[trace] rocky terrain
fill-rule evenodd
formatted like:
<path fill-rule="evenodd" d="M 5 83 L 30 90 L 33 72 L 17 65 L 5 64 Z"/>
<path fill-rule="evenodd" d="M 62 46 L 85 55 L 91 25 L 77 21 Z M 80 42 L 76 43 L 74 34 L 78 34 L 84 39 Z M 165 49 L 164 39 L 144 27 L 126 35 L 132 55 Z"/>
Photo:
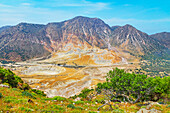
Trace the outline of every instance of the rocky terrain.
<path fill-rule="evenodd" d="M 166 46 L 168 48 L 170 48 L 170 33 L 168 32 L 164 32 L 160 33 L 157 33 L 150 36 L 152 37 L 159 41 L 163 43 L 165 47 Z"/>
<path fill-rule="evenodd" d="M 72 19 L 61 22 L 55 23 L 50 23 L 46 25 L 33 24 L 25 23 L 21 23 L 15 26 L 12 26 L 7 29 L 2 30 L 0 33 L 0 60 L 17 61 L 24 61 L 29 59 L 36 58 L 44 56 L 48 56 L 51 53 L 65 50 L 66 48 L 71 49 L 76 46 L 81 49 L 97 47 L 101 49 L 105 49 L 107 48 L 110 50 L 119 51 L 116 49 L 122 49 L 125 51 L 135 55 L 141 55 L 154 52 L 159 51 L 165 48 L 163 44 L 145 33 L 142 32 L 130 25 L 120 26 L 115 26 L 111 27 L 105 23 L 101 19 L 78 16 Z"/>
<path fill-rule="evenodd" d="M 5 30 L 6 30 L 12 26 L 4 26 L 0 28 L 0 33 Z"/>
<path fill-rule="evenodd" d="M 120 48 L 131 53 L 131 54 L 138 55 L 142 55 L 155 52 L 165 48 L 162 44 L 153 38 L 151 37 L 147 34 L 138 30 L 132 26 L 127 24 L 127 25 L 115 28 L 111 36 L 112 37 L 110 41 L 111 41 L 111 43 L 112 47 L 116 47 L 120 49 Z"/>
<path fill-rule="evenodd" d="M 121 57 L 118 55 L 113 51 L 109 51 L 106 49 L 101 49 L 97 48 L 92 50 L 91 49 L 78 51 L 73 49 L 71 53 L 70 49 L 68 52 L 58 52 L 55 54 L 50 58 L 42 60 L 36 60 L 38 59 L 31 60 L 24 62 L 20 62 L 16 63 L 16 66 L 13 65 L 13 70 L 25 81 L 33 88 L 39 89 L 45 91 L 45 92 L 49 97 L 53 97 L 57 95 L 67 97 L 72 96 L 79 93 L 80 92 L 85 88 L 90 88 L 97 84 L 99 82 L 105 81 L 105 79 L 106 73 L 114 67 L 123 66 L 124 64 L 124 68 L 128 65 L 126 60 Z"/>
<path fill-rule="evenodd" d="M 74 76 L 68 81 L 77 81 L 72 83 L 66 81 L 68 76 L 64 79 L 61 79 L 59 83 L 55 81 L 56 86 L 58 83 L 58 86 L 52 90 L 49 87 L 49 93 L 46 94 L 50 97 L 47 97 L 44 91 L 33 89 L 19 77 L 14 73 L 8 69 L 1 67 L 0 68 L 0 112 L 17 112 L 21 113 L 30 112 L 37 113 L 44 112 L 74 113 L 96 113 L 100 112 L 115 113 L 119 112 L 122 113 L 128 112 L 127 113 L 133 112 L 138 113 L 169 113 L 170 109 L 169 98 L 169 90 L 170 78 L 168 77 L 161 78 L 159 77 L 153 78 L 155 77 L 147 77 L 147 75 L 142 75 L 126 73 L 124 70 L 116 68 L 112 70 L 107 70 L 100 66 L 103 71 L 109 71 L 107 77 L 107 82 L 100 83 L 95 86 L 95 89 L 90 89 L 86 88 L 82 90 L 79 94 L 72 96 L 68 98 L 62 97 L 64 93 L 68 94 L 75 91 L 75 90 L 79 91 L 85 84 L 89 84 L 96 78 L 101 77 L 96 74 L 100 70 L 93 71 L 94 75 L 89 76 L 85 75 L 84 76 L 78 75 L 77 79 L 73 80 Z M 47 75 L 45 79 L 47 83 L 45 85 L 42 81 L 36 83 L 41 83 L 41 87 L 46 86 L 53 81 L 53 83 L 55 78 L 51 76 L 51 80 Z M 93 68 L 88 68 L 84 71 L 91 74 Z M 61 96 L 48 95 L 50 94 L 60 93 Z M 127 99 L 123 99 L 121 95 L 125 95 Z M 122 91 L 122 87 L 124 92 L 120 93 L 116 92 Z M 61 82 L 66 80 L 65 85 Z M 53 71 L 55 67 L 51 68 Z M 60 90 L 57 89 L 61 86 Z M 31 62 L 29 65 L 33 65 Z M 43 69 L 44 71 L 44 67 L 40 67 Z M 132 94 L 128 93 L 132 91 Z M 109 79 L 108 77 L 113 77 Z M 32 68 L 35 70 L 36 68 Z M 114 94 L 117 93 L 118 95 Z"/>
<path fill-rule="evenodd" d="M 21 23 L 15 26 L 7 27 L 0 29 L 0 61 L 12 61 L 16 63 L 4 65 L 11 69 L 25 81 L 33 88 L 39 89 L 45 91 L 49 97 L 53 97 L 57 95 L 67 97 L 72 96 L 78 93 L 86 87 L 90 88 L 97 84 L 97 83 L 102 82 L 105 80 L 106 73 L 113 68 L 116 67 L 122 68 L 126 70 L 140 68 L 139 63 L 139 57 L 146 54 L 150 54 L 161 51 L 169 47 L 161 40 L 156 39 L 156 35 L 149 36 L 149 35 L 138 30 L 131 25 L 119 26 L 113 26 L 111 27 L 98 18 L 91 18 L 79 16 L 72 19 L 61 22 L 54 23 L 50 23 L 46 25 L 33 24 L 25 23 Z M 162 35 L 167 37 L 167 35 Z"/>

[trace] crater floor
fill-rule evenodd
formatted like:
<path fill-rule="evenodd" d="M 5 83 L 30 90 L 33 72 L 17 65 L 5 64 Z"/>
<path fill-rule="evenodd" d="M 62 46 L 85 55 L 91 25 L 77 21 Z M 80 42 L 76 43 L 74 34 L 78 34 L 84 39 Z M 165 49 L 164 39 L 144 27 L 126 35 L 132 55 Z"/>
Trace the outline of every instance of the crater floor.
<path fill-rule="evenodd" d="M 16 66 L 13 70 L 25 81 L 33 88 L 39 89 L 45 91 L 48 97 L 60 96 L 69 97 L 79 93 L 85 88 L 89 88 L 94 87 L 97 83 L 106 81 L 105 80 L 106 73 L 107 73 L 115 67 L 124 68 L 124 69 L 129 68 L 135 68 L 134 65 L 130 64 L 127 63 L 126 59 L 113 51 L 109 51 L 106 49 L 98 49 L 78 50 L 73 49 L 73 50 L 64 51 L 55 53 L 53 53 L 51 58 L 49 58 L 42 60 L 37 60 L 35 59 L 24 62 L 19 62 L 15 64 Z"/>

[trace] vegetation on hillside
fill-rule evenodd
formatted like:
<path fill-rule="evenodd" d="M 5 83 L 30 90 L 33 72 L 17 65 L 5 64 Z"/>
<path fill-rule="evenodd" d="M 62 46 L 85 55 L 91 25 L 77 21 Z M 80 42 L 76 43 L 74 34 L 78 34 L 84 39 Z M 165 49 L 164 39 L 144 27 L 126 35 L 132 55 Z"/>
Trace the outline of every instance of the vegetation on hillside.
<path fill-rule="evenodd" d="M 37 94 L 41 95 L 46 96 L 43 91 L 38 90 L 34 89 L 31 89 L 29 85 L 26 83 L 24 83 L 24 82 L 19 76 L 15 75 L 16 74 L 11 71 L 11 70 L 3 68 L 4 67 L 0 67 L 0 84 L 4 84 L 12 88 L 18 88 L 25 91 L 26 90 L 28 90 Z"/>
<path fill-rule="evenodd" d="M 159 99 L 168 98 L 170 97 L 170 77 L 164 77 L 163 79 L 159 77 L 154 77 L 156 78 L 151 77 L 147 77 L 147 75 L 143 75 L 131 73 L 127 73 L 123 70 L 116 68 L 117 69 L 113 69 L 113 71 L 109 71 L 109 72 L 107 75 L 106 82 L 97 84 L 97 89 L 96 91 L 101 94 L 101 93 L 107 97 L 107 102 L 116 101 L 120 102 L 124 101 L 134 104 L 138 102 L 149 101 L 158 101 Z"/>
<path fill-rule="evenodd" d="M 127 73 L 123 70 L 117 68 L 112 70 L 108 73 L 106 78 L 106 82 L 97 84 L 96 89 L 89 89 L 85 88 L 80 94 L 69 98 L 66 98 L 58 96 L 51 98 L 47 98 L 43 91 L 32 89 L 29 87 L 25 89 L 20 87 L 20 84 L 25 84 L 19 77 L 9 70 L 0 68 L 1 83 L 8 84 L 11 88 L 0 87 L 0 112 L 40 112 L 45 113 L 49 112 L 51 113 L 55 112 L 59 113 L 63 112 L 76 113 L 96 113 L 97 111 L 104 112 L 122 113 L 127 112 L 136 112 L 140 110 L 145 108 L 149 110 L 155 109 L 167 113 L 170 111 L 169 101 L 170 95 L 170 77 L 166 77 L 162 78 L 158 77 L 155 78 L 151 77 L 147 77 L 146 75 L 134 74 Z M 157 101 L 161 104 L 156 104 L 148 105 L 150 101 Z M 14 79 L 11 81 L 8 79 L 10 78 Z"/>
<path fill-rule="evenodd" d="M 0 78 L 1 82 L 0 80 L 1 83 L 5 83 L 9 84 L 9 86 L 13 87 L 17 87 L 19 83 L 23 83 L 23 82 L 20 77 L 19 77 L 12 72 L 11 70 L 2 68 L 1 66 L 0 69 Z"/>
<path fill-rule="evenodd" d="M 170 73 L 170 49 L 165 50 L 160 52 L 155 53 L 142 56 L 141 55 L 142 59 L 141 58 L 142 62 L 140 63 L 141 67 L 141 72 L 143 72 L 148 75 L 153 76 L 168 76 Z"/>

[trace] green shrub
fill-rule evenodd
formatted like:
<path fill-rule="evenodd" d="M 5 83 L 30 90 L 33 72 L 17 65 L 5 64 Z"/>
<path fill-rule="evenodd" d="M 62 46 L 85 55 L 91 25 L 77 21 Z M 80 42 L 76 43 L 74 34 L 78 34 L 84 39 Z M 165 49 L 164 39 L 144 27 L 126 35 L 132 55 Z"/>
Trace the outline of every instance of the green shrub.
<path fill-rule="evenodd" d="M 141 108 L 146 108 L 146 106 L 141 106 Z"/>
<path fill-rule="evenodd" d="M 113 113 L 124 113 L 124 110 L 120 109 L 115 109 L 114 108 Z"/>
<path fill-rule="evenodd" d="M 84 89 L 83 89 L 79 95 L 78 96 L 78 97 L 87 98 L 88 94 L 95 89 L 90 89 L 86 88 Z"/>
<path fill-rule="evenodd" d="M 64 110 L 64 108 L 58 105 L 53 105 L 51 106 L 53 109 Z"/>
<path fill-rule="evenodd" d="M 56 97 L 53 97 L 53 100 L 61 101 L 65 101 L 66 99 L 66 98 L 58 96 L 54 96 Z"/>
<path fill-rule="evenodd" d="M 170 104 L 170 101 L 167 101 L 166 104 Z"/>
<path fill-rule="evenodd" d="M 160 104 L 164 104 L 164 102 L 157 102 Z"/>
<path fill-rule="evenodd" d="M 44 92 L 44 91 L 39 90 L 35 89 L 32 89 L 32 91 L 39 95 L 43 96 L 47 96 L 46 95 Z"/>
<path fill-rule="evenodd" d="M 0 94 L 0 98 L 4 97 L 3 96 L 1 92 Z"/>
<path fill-rule="evenodd" d="M 16 104 L 20 104 L 27 103 L 27 99 L 16 99 L 12 101 Z"/>
<path fill-rule="evenodd" d="M 97 95 L 95 99 L 95 102 L 104 104 L 105 103 L 105 99 L 106 99 L 104 95 Z"/>
<path fill-rule="evenodd" d="M 23 83 L 22 79 L 13 73 L 11 70 L 2 68 L 1 66 L 0 68 L 0 77 L 2 81 L 0 82 L 3 83 L 8 83 L 9 85 L 9 86 L 13 87 L 17 87 L 19 82 L 22 83 Z"/>
<path fill-rule="evenodd" d="M 86 108 L 90 106 L 85 104 L 84 103 L 83 107 L 87 107 Z"/>
<path fill-rule="evenodd" d="M 9 83 L 3 83 L 3 85 L 10 86 Z"/>
<path fill-rule="evenodd" d="M 154 106 L 159 108 L 163 108 L 161 107 L 163 106 L 156 104 Z"/>
<path fill-rule="evenodd" d="M 14 91 L 18 91 L 20 89 L 14 88 L 13 89 Z"/>
<path fill-rule="evenodd" d="M 22 85 L 22 89 L 25 90 L 29 90 L 30 88 L 30 87 L 27 83 L 23 83 Z"/>
<path fill-rule="evenodd" d="M 63 101 L 68 100 L 66 98 L 58 96 L 56 96 L 52 98 L 44 98 L 44 100 L 52 100 Z"/>
<path fill-rule="evenodd" d="M 77 109 L 75 109 L 68 112 L 71 113 L 81 113 L 83 112 Z"/>
<path fill-rule="evenodd" d="M 75 104 L 84 104 L 84 101 L 76 101 Z"/>
<path fill-rule="evenodd" d="M 170 105 L 169 105 L 165 108 L 170 108 Z"/>
<path fill-rule="evenodd" d="M 7 105 L 6 108 L 12 108 L 12 105 Z"/>
<path fill-rule="evenodd" d="M 93 111 L 89 111 L 89 113 L 98 113 L 94 111 Z"/>
<path fill-rule="evenodd" d="M 20 106 L 19 110 L 27 112 L 32 112 L 33 110 L 29 108 L 21 107 Z"/>
<path fill-rule="evenodd" d="M 93 102 L 91 101 L 85 101 L 83 102 L 91 104 Z"/>
<path fill-rule="evenodd" d="M 75 99 L 79 96 L 75 95 L 73 96 L 72 96 L 69 98 Z"/>
<path fill-rule="evenodd" d="M 70 108 L 75 109 L 76 107 L 72 104 L 70 104 L 66 106 L 68 107 L 66 108 Z"/>
<path fill-rule="evenodd" d="M 5 103 L 9 103 L 13 101 L 10 99 L 5 99 L 4 103 L 5 101 Z"/>
<path fill-rule="evenodd" d="M 26 91 L 23 91 L 22 94 L 22 96 L 26 96 L 31 98 L 36 99 L 32 94 Z"/>
<path fill-rule="evenodd" d="M 96 99 L 94 100 L 98 103 L 104 104 L 105 103 L 104 99 L 100 98 L 102 99 Z"/>
<path fill-rule="evenodd" d="M 133 105 L 128 108 L 132 109 L 136 109 L 138 108 L 134 105 Z"/>
<path fill-rule="evenodd" d="M 36 96 L 38 95 L 34 92 L 30 93 L 34 96 Z"/>
<path fill-rule="evenodd" d="M 152 78 L 154 77 L 147 77 L 147 75 L 144 75 L 132 73 L 126 73 L 125 70 L 116 68 L 117 69 L 113 69 L 113 71 L 109 71 L 109 73 L 107 73 L 106 82 L 100 83 L 97 84 L 96 92 L 101 93 L 107 97 L 107 94 L 111 95 L 109 98 L 111 100 L 112 98 L 122 101 L 123 97 L 126 97 L 126 101 L 127 101 L 130 103 L 136 103 L 140 101 L 150 100 L 154 100 L 154 96 L 157 99 L 161 97 L 166 97 L 169 95 L 170 83 L 170 77 L 166 77 L 162 78 L 158 77 Z M 119 94 L 117 95 L 112 95 L 113 94 Z M 131 100 L 131 101 L 128 100 L 132 99 Z M 104 92 L 109 92 L 107 93 Z M 131 93 L 128 92 L 133 92 Z"/>
<path fill-rule="evenodd" d="M 27 101 L 27 99 L 23 100 L 25 99 L 19 99 L 15 97 L 11 96 L 5 96 L 4 102 L 7 103 L 11 103 L 11 102 L 16 104 L 20 104 L 28 102 Z"/>
<path fill-rule="evenodd" d="M 83 108 L 79 106 L 77 106 L 76 109 L 84 110 L 83 109 Z"/>

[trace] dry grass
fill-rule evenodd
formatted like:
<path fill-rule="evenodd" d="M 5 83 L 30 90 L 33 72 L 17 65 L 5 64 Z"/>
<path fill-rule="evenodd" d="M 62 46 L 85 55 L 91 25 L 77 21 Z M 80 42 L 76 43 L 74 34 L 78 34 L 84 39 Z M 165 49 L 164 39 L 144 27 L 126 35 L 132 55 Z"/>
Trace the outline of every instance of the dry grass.
<path fill-rule="evenodd" d="M 53 101 L 53 99 L 49 99 L 45 97 L 40 96 L 35 94 L 33 95 L 37 98 L 35 99 L 33 99 L 26 96 L 22 96 L 22 90 L 10 88 L 6 88 L 0 87 L 0 93 L 2 93 L 3 97 L 4 98 L 0 98 L 0 112 L 14 112 L 25 113 L 29 112 L 40 113 L 53 112 L 66 113 L 70 113 L 74 112 L 79 113 L 89 113 L 90 111 L 97 112 L 97 108 L 102 105 L 101 103 L 97 103 L 95 102 L 96 100 L 94 99 L 101 99 L 104 97 L 99 96 L 92 100 L 93 101 L 88 101 L 74 102 L 74 100 L 72 99 L 67 99 L 63 101 L 58 101 L 60 100 Z M 121 112 L 123 113 L 124 112 L 129 113 L 136 112 L 142 107 L 137 106 L 137 104 L 121 103 L 113 103 L 114 102 L 111 103 L 114 110 L 112 111 L 109 110 L 109 106 L 106 106 L 101 109 L 100 110 L 101 113 Z M 170 107 L 167 106 L 169 105 L 153 105 L 150 109 L 154 108 L 162 112 L 163 113 L 169 113 L 170 109 Z M 69 108 L 66 106 L 70 104 L 72 104 L 76 107 L 74 108 Z M 34 102 L 33 103 L 29 103 L 28 100 L 29 99 L 30 99 Z"/>

